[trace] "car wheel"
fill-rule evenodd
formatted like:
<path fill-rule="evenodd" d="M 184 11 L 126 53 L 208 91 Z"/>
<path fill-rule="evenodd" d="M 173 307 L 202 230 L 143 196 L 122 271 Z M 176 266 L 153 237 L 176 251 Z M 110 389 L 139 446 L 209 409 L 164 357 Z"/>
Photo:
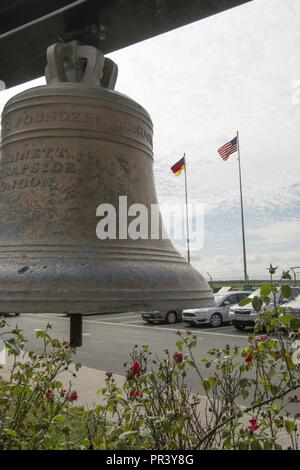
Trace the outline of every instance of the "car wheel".
<path fill-rule="evenodd" d="M 173 324 L 177 322 L 177 316 L 175 312 L 168 312 L 166 318 L 166 322 L 169 324 Z"/>
<path fill-rule="evenodd" d="M 222 316 L 218 313 L 216 313 L 211 316 L 210 323 L 213 328 L 216 328 L 221 326 L 223 322 L 222 320 Z"/>
<path fill-rule="evenodd" d="M 239 325 L 235 323 L 233 324 L 235 328 L 239 331 L 244 331 L 246 327 L 243 325 Z"/>

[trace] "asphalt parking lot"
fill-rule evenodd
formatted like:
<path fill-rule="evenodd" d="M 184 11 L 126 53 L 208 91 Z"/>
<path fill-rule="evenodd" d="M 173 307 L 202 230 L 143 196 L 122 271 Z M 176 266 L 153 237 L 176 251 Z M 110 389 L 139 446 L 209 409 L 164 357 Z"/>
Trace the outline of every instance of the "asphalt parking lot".
<path fill-rule="evenodd" d="M 164 354 L 164 350 L 168 349 L 171 353 L 176 351 L 177 331 L 185 332 L 191 329 L 198 339 L 198 344 L 194 354 L 200 359 L 211 347 L 224 347 L 228 344 L 234 345 L 239 344 L 246 347 L 248 332 L 239 332 L 232 326 L 223 326 L 214 330 L 208 326 L 203 326 L 194 328 L 181 322 L 173 325 L 163 324 L 149 324 L 144 322 L 139 313 L 129 312 L 131 313 L 91 315 L 84 316 L 83 325 L 83 346 L 77 349 L 75 360 L 82 363 L 86 366 L 102 370 L 108 370 L 120 374 L 125 372 L 124 365 L 135 345 L 149 344 L 152 352 L 160 355 Z M 11 327 L 17 325 L 24 330 L 24 335 L 28 341 L 25 348 L 27 350 L 33 349 L 37 351 L 41 349 L 40 340 L 36 341 L 35 334 L 36 330 L 45 328 L 48 322 L 52 325 L 52 336 L 69 341 L 69 326 L 70 320 L 66 316 L 58 314 L 22 314 L 18 317 L 10 316 L 5 318 Z M 198 388 L 199 379 L 192 374 L 189 378 L 190 385 L 194 388 Z"/>

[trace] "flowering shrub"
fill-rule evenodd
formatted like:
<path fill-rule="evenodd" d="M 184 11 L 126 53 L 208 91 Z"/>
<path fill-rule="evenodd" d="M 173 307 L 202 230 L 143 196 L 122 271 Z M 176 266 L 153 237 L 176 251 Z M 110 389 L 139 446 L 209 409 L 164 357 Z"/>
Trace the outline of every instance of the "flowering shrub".
<path fill-rule="evenodd" d="M 60 373 L 69 371 L 71 379 L 74 373 L 69 370 L 74 352 L 67 343 L 63 343 L 49 336 L 50 324 L 45 331 L 39 331 L 35 334 L 43 343 L 43 354 L 37 354 L 31 351 L 26 355 L 22 351 L 24 344 L 24 339 L 20 330 L 7 331 L 1 334 L 2 338 L 13 335 L 12 339 L 5 341 L 8 353 L 13 359 L 12 368 L 9 381 L 0 380 L 0 449 L 40 449 L 73 448 L 74 429 L 76 431 L 83 415 L 87 413 L 79 408 L 75 409 L 70 405 L 78 399 L 76 391 L 72 390 L 71 381 L 68 390 L 64 389 L 59 379 Z M 0 320 L 0 327 L 3 328 L 7 326 L 4 320 Z M 79 371 L 80 365 L 76 364 L 74 369 Z"/>
<path fill-rule="evenodd" d="M 101 391 L 105 404 L 97 407 L 93 416 L 94 448 L 127 449 L 276 449 L 281 449 L 279 437 L 283 428 L 289 437 L 291 448 L 298 448 L 299 437 L 296 419 L 300 417 L 300 412 L 293 417 L 289 412 L 290 403 L 300 403 L 300 398 L 294 393 L 300 386 L 299 366 L 292 363 L 289 338 L 284 338 L 284 351 L 281 344 L 276 337 L 263 339 L 252 334 L 247 348 L 227 346 L 223 349 L 211 349 L 198 365 L 196 358 L 197 337 L 179 334 L 176 351 L 173 355 L 166 351 L 164 360 L 152 359 L 152 355 L 147 346 L 135 351 L 132 356 L 133 362 L 140 362 L 143 373 L 138 376 L 129 376 L 123 388 L 118 388 L 112 375 L 106 379 L 106 387 Z M 185 379 L 191 369 L 195 370 L 199 377 L 203 390 L 198 393 L 191 393 Z M 205 393 L 205 400 L 201 395 Z"/>
<path fill-rule="evenodd" d="M 299 443 L 297 420 L 300 416 L 300 408 L 295 410 L 295 405 L 300 403 L 300 396 L 295 393 L 300 387 L 300 365 L 293 360 L 295 340 L 300 336 L 300 325 L 298 320 L 282 306 L 275 304 L 271 311 L 264 310 L 280 290 L 273 282 L 274 268 L 270 266 L 271 283 L 261 287 L 261 297 L 256 297 L 252 300 L 253 306 L 260 313 L 255 332 L 249 335 L 247 347 L 227 345 L 224 349 L 211 349 L 204 358 L 197 358 L 197 337 L 189 331 L 184 334 L 178 332 L 177 350 L 173 352 L 165 351 L 164 359 L 155 358 L 146 344 L 139 350 L 135 347 L 127 373 L 127 379 L 123 388 L 119 390 L 112 374 L 107 377 L 106 386 L 101 392 L 105 403 L 96 408 L 92 425 L 93 444 L 94 448 L 141 449 L 281 449 L 281 436 L 283 429 L 289 440 L 289 447 L 297 450 Z M 196 394 L 189 389 L 186 378 L 192 371 L 198 375 L 201 388 Z M 281 286 L 282 297 L 287 298 L 291 296 L 290 286 Z M 289 273 L 283 273 L 283 279 L 289 279 Z"/>
<path fill-rule="evenodd" d="M 125 364 L 127 380 L 122 388 L 118 387 L 112 372 L 106 372 L 105 385 L 99 392 L 102 402 L 89 412 L 75 405 L 78 397 L 70 382 L 68 390 L 64 390 L 58 376 L 63 372 L 69 371 L 74 351 L 69 346 L 51 338 L 48 327 L 46 331 L 37 333 L 45 348 L 41 355 L 32 352 L 22 361 L 19 355 L 24 340 L 19 330 L 13 330 L 14 339 L 6 342 L 9 352 L 15 358 L 9 382 L 0 382 L 0 448 L 66 449 L 190 449 L 280 449 L 282 430 L 289 437 L 289 443 L 284 445 L 296 450 L 300 446 L 297 420 L 300 416 L 300 362 L 294 360 L 295 354 L 294 345 L 300 334 L 300 322 L 281 305 L 274 304 L 272 311 L 264 310 L 278 290 L 273 282 L 261 288 L 261 297 L 253 298 L 253 307 L 260 312 L 255 332 L 249 335 L 247 347 L 226 345 L 223 349 L 212 348 L 203 359 L 198 357 L 197 338 L 192 332 L 178 333 L 178 339 L 173 351 L 165 350 L 163 358 L 153 355 L 148 346 L 134 347 L 129 364 Z M 187 378 L 192 372 L 199 377 L 199 391 L 190 391 Z M 286 298 L 291 295 L 289 286 L 282 286 L 282 295 Z"/>

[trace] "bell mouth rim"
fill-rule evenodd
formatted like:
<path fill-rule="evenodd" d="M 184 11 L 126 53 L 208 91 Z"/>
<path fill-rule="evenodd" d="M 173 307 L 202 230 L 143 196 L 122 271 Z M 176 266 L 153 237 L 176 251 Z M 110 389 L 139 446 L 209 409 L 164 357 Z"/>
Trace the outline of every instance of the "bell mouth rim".
<path fill-rule="evenodd" d="M 52 97 L 56 95 L 50 91 L 57 93 L 56 96 L 70 96 L 80 98 L 107 99 L 111 102 L 116 102 L 120 103 L 120 98 L 122 99 L 121 104 L 142 114 L 149 120 L 149 123 L 153 130 L 153 123 L 149 113 L 145 108 L 132 98 L 118 91 L 96 86 L 73 82 L 67 82 L 65 83 L 54 83 L 41 85 L 24 90 L 11 97 L 6 103 L 3 109 L 3 114 L 11 106 L 19 103 L 26 99 L 35 98 L 43 98 L 49 95 Z M 85 91 L 85 94 L 80 92 Z M 39 94 L 38 92 L 43 92 Z"/>
<path fill-rule="evenodd" d="M 16 260 L 6 260 L 10 262 L 9 269 L 5 271 L 5 278 L 1 279 L 0 292 L 1 310 L 6 313 L 14 312 L 41 313 L 55 312 L 60 313 L 74 311 L 85 313 L 93 311 L 130 311 L 134 309 L 141 311 L 165 308 L 192 308 L 207 307 L 214 304 L 212 291 L 202 275 L 187 263 L 161 262 L 146 259 L 137 261 L 110 260 L 108 264 L 101 263 L 95 264 L 87 262 L 84 266 L 76 260 L 71 260 L 61 257 L 51 262 L 43 256 L 35 261 L 31 261 L 25 265 Z M 7 265 L 5 260 L 1 260 L 0 267 Z"/>

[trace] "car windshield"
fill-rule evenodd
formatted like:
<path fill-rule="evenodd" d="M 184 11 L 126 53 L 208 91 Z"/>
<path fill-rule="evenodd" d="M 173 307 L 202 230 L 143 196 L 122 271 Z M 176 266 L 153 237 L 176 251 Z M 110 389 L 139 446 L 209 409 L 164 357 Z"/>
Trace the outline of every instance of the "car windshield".
<path fill-rule="evenodd" d="M 249 298 L 253 299 L 255 297 L 261 297 L 260 288 L 250 294 L 248 297 Z"/>
<path fill-rule="evenodd" d="M 251 293 L 248 297 L 249 298 L 254 299 L 252 298 L 256 297 L 260 298 L 261 296 L 261 290 L 259 287 L 258 289 Z M 272 297 L 272 294 L 270 294 L 271 301 L 272 300 L 274 300 L 274 293 Z"/>
<path fill-rule="evenodd" d="M 225 297 L 225 295 L 223 294 L 215 294 L 214 297 L 215 303 L 218 303 L 222 301 Z"/>

